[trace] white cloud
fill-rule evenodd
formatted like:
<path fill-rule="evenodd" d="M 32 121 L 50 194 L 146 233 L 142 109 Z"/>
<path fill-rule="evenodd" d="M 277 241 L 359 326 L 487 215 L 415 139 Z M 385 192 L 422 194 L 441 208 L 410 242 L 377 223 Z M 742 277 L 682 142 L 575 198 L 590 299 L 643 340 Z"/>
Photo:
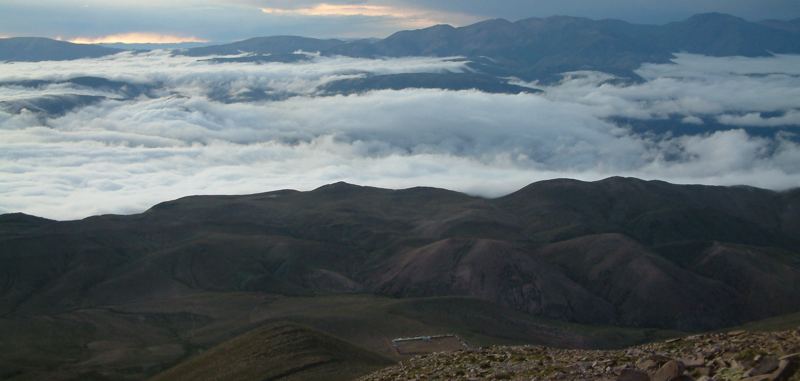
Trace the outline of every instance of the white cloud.
<path fill-rule="evenodd" d="M 183 36 L 146 32 L 131 32 L 127 33 L 114 34 L 96 37 L 78 37 L 70 38 L 69 42 L 81 44 L 110 44 L 117 43 L 140 44 L 148 43 L 163 44 L 169 44 L 195 42 L 207 42 L 209 41 L 192 36 Z"/>
<path fill-rule="evenodd" d="M 675 114 L 689 116 L 717 115 L 729 112 L 768 112 L 790 110 L 800 107 L 800 55 L 781 55 L 773 57 L 752 58 L 738 57 L 708 57 L 678 53 L 673 64 L 644 64 L 637 72 L 646 82 L 627 86 L 619 86 L 609 82 L 610 76 L 602 73 L 580 72 L 558 85 L 546 88 L 546 97 L 563 102 L 576 102 L 594 107 L 598 113 L 608 116 L 623 116 L 646 119 L 653 118 L 665 118 Z"/>
<path fill-rule="evenodd" d="M 376 60 L 319 57 L 300 64 L 211 64 L 158 52 L 146 54 L 123 54 L 104 59 L 63 62 L 6 64 L 0 68 L 0 82 L 15 79 L 65 79 L 84 74 L 160 86 L 156 97 L 103 101 L 46 121 L 27 112 L 16 115 L 0 112 L 0 212 L 20 211 L 59 219 L 83 217 L 98 213 L 129 213 L 141 211 L 158 202 L 191 194 L 252 193 L 281 188 L 309 189 L 338 180 L 386 187 L 439 186 L 494 197 L 538 180 L 562 176 L 590 180 L 619 175 L 688 183 L 743 184 L 782 189 L 800 184 L 800 148 L 795 138 L 785 132 L 758 138 L 738 130 L 674 137 L 638 135 L 607 120 L 613 116 L 649 118 L 678 114 L 690 122 L 708 114 L 727 124 L 739 123 L 724 116 L 789 110 L 787 117 L 797 108 L 793 72 L 789 63 L 797 57 L 778 57 L 760 64 L 680 55 L 676 65 L 644 66 L 640 72 L 649 81 L 629 86 L 608 84 L 606 75 L 580 73 L 558 85 L 544 87 L 544 94 L 489 94 L 476 91 L 404 90 L 329 97 L 316 96 L 316 87 L 330 80 L 371 73 L 464 71 L 464 62 L 431 58 Z M 282 101 L 227 104 L 213 101 L 207 95 L 220 87 L 233 93 L 256 87 L 301 94 Z M 81 88 L 60 83 L 37 90 L 47 94 L 74 93 Z M 0 101 L 13 99 L 18 88 L 0 88 Z M 771 66 L 775 73 L 750 81 L 755 71 Z M 744 85 L 753 91 L 717 93 Z M 725 74 L 717 68 L 729 67 L 740 72 Z"/>
<path fill-rule="evenodd" d="M 685 124 L 689 124 L 700 125 L 704 124 L 704 122 L 701 117 L 693 116 L 686 116 L 680 121 Z"/>
<path fill-rule="evenodd" d="M 725 124 L 737 126 L 755 126 L 772 127 L 792 125 L 796 126 L 800 125 L 800 110 L 789 110 L 778 116 L 770 117 L 765 117 L 760 113 L 757 112 L 747 113 L 743 115 L 734 115 L 726 114 L 718 117 L 718 122 Z"/>

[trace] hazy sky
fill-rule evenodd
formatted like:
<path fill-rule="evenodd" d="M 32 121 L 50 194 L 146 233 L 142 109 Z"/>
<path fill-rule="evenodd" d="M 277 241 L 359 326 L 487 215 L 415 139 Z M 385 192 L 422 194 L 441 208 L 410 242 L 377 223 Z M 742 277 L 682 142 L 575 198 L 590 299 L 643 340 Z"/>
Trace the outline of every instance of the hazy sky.
<path fill-rule="evenodd" d="M 634 22 L 651 23 L 664 23 L 683 19 L 693 14 L 712 11 L 728 13 L 752 20 L 772 18 L 789 19 L 800 17 L 800 0 L 492 0 L 328 0 L 324 2 L 313 0 L 101 0 L 0 0 L 0 36 L 44 36 L 89 42 L 119 40 L 125 42 L 226 41 L 256 36 L 288 34 L 296 35 L 338 37 L 383 37 L 397 30 L 423 27 L 439 23 L 462 25 L 483 19 L 501 17 L 513 20 L 522 18 L 558 15 L 582 16 L 594 18 L 618 18 Z"/>

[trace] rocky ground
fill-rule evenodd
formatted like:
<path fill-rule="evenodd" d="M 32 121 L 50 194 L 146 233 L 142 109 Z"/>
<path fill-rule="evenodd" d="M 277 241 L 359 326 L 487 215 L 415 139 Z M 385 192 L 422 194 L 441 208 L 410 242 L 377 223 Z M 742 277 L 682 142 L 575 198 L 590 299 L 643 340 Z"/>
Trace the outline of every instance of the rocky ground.
<path fill-rule="evenodd" d="M 697 335 L 620 350 L 598 351 L 557 349 L 537 346 L 491 347 L 419 356 L 364 377 L 360 381 L 397 380 L 596 380 L 641 381 L 733 380 L 750 381 L 800 381 L 800 329 L 780 332 L 752 332 L 738 331 Z"/>

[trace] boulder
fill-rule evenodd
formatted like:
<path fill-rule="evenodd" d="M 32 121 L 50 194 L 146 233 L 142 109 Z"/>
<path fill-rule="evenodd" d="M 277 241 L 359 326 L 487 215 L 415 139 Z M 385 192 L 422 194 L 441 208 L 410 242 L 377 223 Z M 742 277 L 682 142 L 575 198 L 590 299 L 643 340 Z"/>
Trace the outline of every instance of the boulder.
<path fill-rule="evenodd" d="M 683 375 L 685 368 L 684 364 L 679 361 L 670 360 L 661 367 L 651 378 L 652 381 L 670 381 L 674 380 Z"/>
<path fill-rule="evenodd" d="M 766 356 L 759 359 L 753 368 L 748 371 L 745 375 L 748 377 L 765 375 L 766 374 L 771 373 L 778 369 L 779 365 L 779 359 L 773 356 Z"/>

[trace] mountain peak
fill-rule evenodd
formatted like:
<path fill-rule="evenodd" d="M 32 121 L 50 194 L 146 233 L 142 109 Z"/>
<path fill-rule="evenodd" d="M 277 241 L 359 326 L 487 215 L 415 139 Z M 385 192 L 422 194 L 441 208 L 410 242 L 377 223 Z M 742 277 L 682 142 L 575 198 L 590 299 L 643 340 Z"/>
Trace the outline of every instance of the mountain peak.
<path fill-rule="evenodd" d="M 740 17 L 738 17 L 728 14 L 716 12 L 710 12 L 693 15 L 685 21 L 690 22 L 701 23 L 718 22 L 748 22 Z"/>
<path fill-rule="evenodd" d="M 313 190 L 313 192 L 319 192 L 336 191 L 336 192 L 340 191 L 355 190 L 365 188 L 365 187 L 357 185 L 342 181 L 337 182 L 321 186 Z"/>
<path fill-rule="evenodd" d="M 456 28 L 451 25 L 447 24 L 438 24 L 430 27 L 424 28 L 421 30 L 439 31 L 439 30 L 443 31 L 448 30 L 455 30 Z"/>

